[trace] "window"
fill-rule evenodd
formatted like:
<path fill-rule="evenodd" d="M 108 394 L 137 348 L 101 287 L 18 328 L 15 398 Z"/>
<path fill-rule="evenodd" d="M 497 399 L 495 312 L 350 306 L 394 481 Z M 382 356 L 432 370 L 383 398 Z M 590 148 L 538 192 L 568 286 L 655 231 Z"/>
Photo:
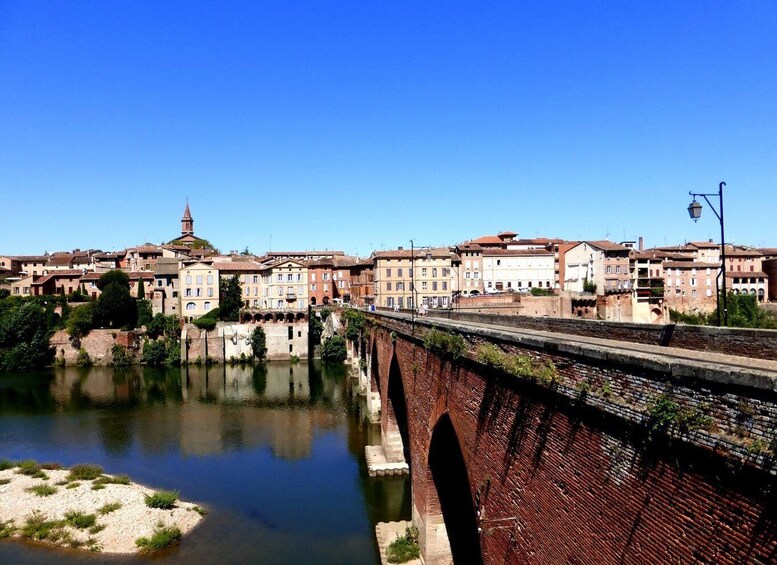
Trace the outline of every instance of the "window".
<path fill-rule="evenodd" d="M 196 288 L 196 290 L 195 295 L 199 297 L 200 296 L 202 296 L 202 289 L 200 288 Z"/>
<path fill-rule="evenodd" d="M 470 279 L 470 277 L 471 273 L 469 272 L 465 272 L 465 279 Z"/>
<path fill-rule="evenodd" d="M 190 302 L 186 304 L 186 310 L 188 311 L 192 311 L 196 310 L 196 304 L 192 302 Z"/>
<path fill-rule="evenodd" d="M 312 283 L 314 284 L 311 284 L 311 290 L 315 292 L 316 290 L 316 283 Z"/>
<path fill-rule="evenodd" d="M 479 272 L 474 272 L 473 275 L 474 275 L 474 279 L 478 279 L 479 277 Z"/>
<path fill-rule="evenodd" d="M 204 310 L 207 311 L 211 309 L 211 302 L 207 301 L 204 304 Z"/>
<path fill-rule="evenodd" d="M 196 284 L 200 285 L 203 284 L 203 276 L 201 275 L 196 275 Z"/>
<path fill-rule="evenodd" d="M 323 280 L 329 280 L 329 273 L 325 273 L 327 272 L 323 273 Z"/>
<path fill-rule="evenodd" d="M 397 282 L 396 285 L 396 290 L 399 291 L 403 291 L 404 289 L 404 283 L 402 282 Z"/>
<path fill-rule="evenodd" d="M 450 275 L 450 269 L 448 268 L 443 268 L 442 271 L 442 276 L 445 277 L 449 277 Z"/>
<path fill-rule="evenodd" d="M 403 270 L 402 268 L 398 268 L 397 271 L 397 276 L 401 278 L 403 275 Z"/>
<path fill-rule="evenodd" d="M 282 282 L 283 280 L 283 274 L 279 273 L 277 275 L 277 282 Z"/>
<path fill-rule="evenodd" d="M 283 301 L 281 300 L 277 300 L 277 308 L 281 309 L 282 307 L 283 309 Z"/>
<path fill-rule="evenodd" d="M 326 282 L 324 285 L 324 292 L 327 292 L 329 290 L 329 286 Z"/>
<path fill-rule="evenodd" d="M 423 268 L 422 267 L 421 276 L 426 277 L 427 275 L 427 268 Z"/>
<path fill-rule="evenodd" d="M 422 290 L 427 290 L 427 283 L 428 282 L 424 281 L 422 283 Z"/>
<path fill-rule="evenodd" d="M 160 280 L 157 280 L 157 287 L 163 287 L 164 285 L 164 281 L 162 279 L 158 279 Z"/>
<path fill-rule="evenodd" d="M 292 282 L 293 280 L 293 274 L 289 273 L 287 275 L 287 282 Z"/>
<path fill-rule="evenodd" d="M 213 276 L 212 274 L 208 274 L 207 277 L 207 284 L 212 285 L 213 283 Z"/>
<path fill-rule="evenodd" d="M 692 291 L 692 297 L 695 298 L 696 298 L 696 291 L 694 288 Z"/>
<path fill-rule="evenodd" d="M 692 278 L 691 279 L 691 286 L 696 286 L 696 278 L 694 277 Z"/>
<path fill-rule="evenodd" d="M 253 278 L 253 282 L 254 284 L 258 284 L 259 282 L 259 277 L 258 275 L 254 275 Z"/>
<path fill-rule="evenodd" d="M 605 273 L 608 274 L 612 274 L 612 267 L 609 265 L 608 264 L 605 268 Z"/>
<path fill-rule="evenodd" d="M 616 274 L 621 274 L 621 266 L 619 265 L 617 265 L 615 270 Z"/>
<path fill-rule="evenodd" d="M 209 297 L 213 297 L 214 292 L 212 287 L 208 287 L 210 288 L 207 288 L 207 296 Z M 246 288 L 247 294 L 251 290 L 247 288 L 247 290 Z"/>
<path fill-rule="evenodd" d="M 282 296 L 283 294 L 283 289 L 282 287 L 278 287 L 277 290 L 277 294 L 278 296 Z"/>
<path fill-rule="evenodd" d="M 294 294 L 294 287 L 290 286 L 288 287 L 287 288 L 287 294 L 290 295 Z"/>
<path fill-rule="evenodd" d="M 297 289 L 298 294 L 302 295 L 304 291 L 304 287 L 302 286 L 298 286 Z"/>
<path fill-rule="evenodd" d="M 392 289 L 392 284 L 391 282 L 387 282 L 386 285 L 386 289 L 387 291 L 391 291 Z"/>
<path fill-rule="evenodd" d="M 497 266 L 501 265 L 501 260 L 499 259 L 496 260 L 496 264 Z"/>
<path fill-rule="evenodd" d="M 443 281 L 442 284 L 442 290 L 447 290 L 447 281 Z"/>
<path fill-rule="evenodd" d="M 192 296 L 192 289 L 190 288 L 186 288 L 185 291 L 185 296 Z"/>
<path fill-rule="evenodd" d="M 191 275 L 186 275 L 185 278 L 185 284 L 190 285 L 192 284 L 192 279 Z"/>

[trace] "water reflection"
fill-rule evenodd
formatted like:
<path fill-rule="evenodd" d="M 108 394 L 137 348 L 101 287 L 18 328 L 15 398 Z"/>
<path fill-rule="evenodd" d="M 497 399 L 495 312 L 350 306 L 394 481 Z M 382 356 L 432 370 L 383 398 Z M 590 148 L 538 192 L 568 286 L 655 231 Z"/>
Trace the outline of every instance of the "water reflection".
<path fill-rule="evenodd" d="M 379 442 L 379 429 L 363 419 L 363 398 L 354 398 L 345 366 L 323 367 L 317 363 L 271 363 L 257 366 L 194 366 L 168 370 L 141 367 L 76 369 L 67 368 L 34 375 L 0 375 L 0 457 L 54 461 L 69 465 L 90 461 L 104 466 L 109 472 L 126 473 L 141 482 L 160 488 L 180 489 L 181 495 L 209 507 L 211 517 L 176 551 L 162 560 L 178 562 L 347 563 L 379 563 L 374 541 L 374 522 L 410 518 L 410 488 L 407 479 L 369 479 L 364 461 L 364 444 Z M 0 562 L 17 562 L 22 551 L 17 544 L 0 543 Z M 34 553 L 42 562 L 62 564 L 70 559 L 67 555 Z"/>

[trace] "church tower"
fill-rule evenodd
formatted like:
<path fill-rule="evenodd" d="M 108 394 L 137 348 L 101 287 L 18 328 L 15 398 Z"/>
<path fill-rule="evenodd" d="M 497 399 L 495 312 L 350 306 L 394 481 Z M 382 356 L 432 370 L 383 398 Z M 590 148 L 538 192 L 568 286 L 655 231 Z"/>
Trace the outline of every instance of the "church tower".
<path fill-rule="evenodd" d="M 181 230 L 182 236 L 191 235 L 194 233 L 193 226 L 193 219 L 189 207 L 188 200 L 187 198 L 186 206 L 182 220 L 182 226 Z"/>

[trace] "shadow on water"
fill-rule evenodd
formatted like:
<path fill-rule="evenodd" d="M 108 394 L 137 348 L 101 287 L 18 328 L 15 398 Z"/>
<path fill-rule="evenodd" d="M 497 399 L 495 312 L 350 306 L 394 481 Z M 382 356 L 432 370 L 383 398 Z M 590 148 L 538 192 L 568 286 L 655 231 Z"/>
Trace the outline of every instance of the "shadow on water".
<path fill-rule="evenodd" d="M 163 562 L 379 563 L 374 533 L 375 522 L 410 518 L 410 488 L 408 479 L 370 480 L 364 461 L 364 445 L 375 436 L 375 427 L 364 420 L 359 404 L 364 398 L 353 396 L 346 366 L 303 362 L 295 364 L 275 362 L 252 366 L 193 366 L 171 369 L 141 367 L 73 369 L 67 368 L 34 374 L 0 376 L 0 458 L 57 461 L 67 466 L 87 462 L 100 464 L 110 473 L 127 473 L 135 480 L 155 488 L 180 489 L 181 497 L 207 507 L 210 514 L 179 548 L 158 558 Z M 38 548 L 18 542 L 0 542 L 0 562 L 76 563 L 94 558 L 80 553 Z M 132 562 L 136 559 L 99 556 L 93 562 Z"/>

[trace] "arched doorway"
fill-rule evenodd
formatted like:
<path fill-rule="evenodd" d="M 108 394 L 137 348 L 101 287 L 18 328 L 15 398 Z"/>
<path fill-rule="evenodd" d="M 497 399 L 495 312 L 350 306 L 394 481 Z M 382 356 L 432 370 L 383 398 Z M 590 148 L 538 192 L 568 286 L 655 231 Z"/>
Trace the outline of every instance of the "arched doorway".
<path fill-rule="evenodd" d="M 316 303 L 316 298 L 314 295 L 312 298 L 311 296 L 310 303 L 311 305 L 315 306 L 317 302 Z"/>
<path fill-rule="evenodd" d="M 382 436 L 383 449 L 388 462 L 410 462 L 410 455 L 409 450 L 410 444 L 406 401 L 404 388 L 396 355 L 393 355 L 390 367 L 387 390 L 386 409 L 386 419 Z"/>
<path fill-rule="evenodd" d="M 441 515 L 444 522 L 450 554 L 455 564 L 479 565 L 483 563 L 475 510 L 472 499 L 469 478 L 457 435 L 449 416 L 445 414 L 438 421 L 433 431 L 429 449 L 427 483 L 428 487 L 434 486 L 427 507 L 426 524 L 439 523 L 439 516 L 434 515 L 436 509 Z M 425 538 L 427 562 L 443 557 L 447 549 L 444 538 L 430 539 L 428 526 Z"/>

